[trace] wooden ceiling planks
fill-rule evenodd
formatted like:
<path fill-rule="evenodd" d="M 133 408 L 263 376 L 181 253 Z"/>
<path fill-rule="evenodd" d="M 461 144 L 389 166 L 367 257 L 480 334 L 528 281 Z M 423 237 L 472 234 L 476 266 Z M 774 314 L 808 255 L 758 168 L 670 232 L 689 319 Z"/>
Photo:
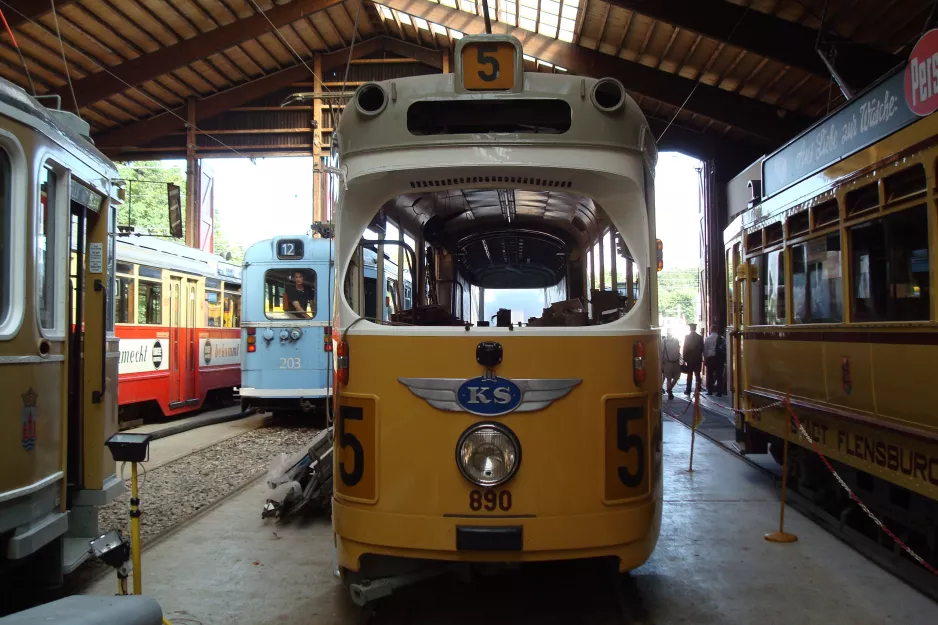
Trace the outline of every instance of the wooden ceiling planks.
<path fill-rule="evenodd" d="M 204 98 L 296 64 L 295 52 L 304 58 L 345 47 L 352 38 L 358 0 L 332 4 L 320 12 L 277 20 L 281 34 L 274 33 L 250 0 L 56 0 L 69 69 L 75 83 L 102 73 L 102 67 L 112 72 L 147 55 L 172 54 L 164 49 L 255 18 L 263 27 L 252 36 L 187 60 L 183 65 L 131 82 L 135 90 L 120 82 L 99 100 L 79 101 L 96 127 L 158 114 L 166 107 L 178 106 L 186 97 Z M 836 86 L 831 89 L 827 75 L 815 73 L 697 31 L 631 9 L 632 0 L 581 0 L 574 31 L 581 45 L 609 58 L 619 57 L 666 75 L 678 76 L 747 99 L 810 115 L 820 115 L 843 100 Z M 868 43 L 892 53 L 920 32 L 933 0 L 701 0 L 708 6 L 717 1 L 732 4 L 809 29 L 817 29 L 826 5 L 825 31 Z M 67 107 L 71 104 L 51 13 L 36 8 L 32 0 L 8 0 L 38 23 L 33 25 L 18 15 L 6 15 L 15 28 L 38 89 L 59 93 Z M 384 19 L 372 1 L 363 4 L 355 42 L 385 34 L 430 48 L 454 46 L 455 40 L 435 29 L 422 29 L 410 19 Z M 752 133 L 688 110 L 676 117 L 690 132 L 717 132 L 733 137 L 751 137 Z M 0 49 L 0 75 L 26 86 L 26 81 L 15 51 Z M 635 93 L 649 114 L 670 117 L 678 108 Z M 275 12 L 313 0 L 255 0 L 261 10 Z M 635 0 L 654 14 L 662 8 L 646 1 Z M 441 25 L 465 30 L 460 17 Z M 536 71 L 556 71 L 543 63 L 535 65 Z M 656 0 L 657 5 L 672 4 L 670 0 Z M 472 2 L 459 5 L 472 10 Z M 411 0 L 416 7 L 424 0 Z"/>

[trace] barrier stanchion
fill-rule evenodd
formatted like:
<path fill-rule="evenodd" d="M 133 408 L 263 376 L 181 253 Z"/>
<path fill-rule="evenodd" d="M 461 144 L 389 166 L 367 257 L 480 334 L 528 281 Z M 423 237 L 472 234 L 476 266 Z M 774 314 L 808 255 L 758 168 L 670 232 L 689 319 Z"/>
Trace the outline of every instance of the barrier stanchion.
<path fill-rule="evenodd" d="M 784 531 L 784 519 L 787 484 L 787 478 L 789 471 L 788 463 L 789 457 L 789 445 L 790 433 L 792 425 L 792 415 L 790 407 L 790 391 L 786 396 L 784 403 L 785 411 L 785 432 L 783 448 L 783 467 L 780 506 L 780 511 L 779 530 L 775 532 L 764 534 L 764 540 L 777 543 L 792 543 L 798 541 L 798 536 Z"/>
<path fill-rule="evenodd" d="M 692 429 L 690 452 L 689 467 L 688 472 L 693 472 L 693 457 L 695 441 L 696 430 L 700 422 L 700 415 L 699 394 L 700 390 L 698 382 L 695 392 L 693 406 L 694 407 L 693 414 L 691 431 Z"/>

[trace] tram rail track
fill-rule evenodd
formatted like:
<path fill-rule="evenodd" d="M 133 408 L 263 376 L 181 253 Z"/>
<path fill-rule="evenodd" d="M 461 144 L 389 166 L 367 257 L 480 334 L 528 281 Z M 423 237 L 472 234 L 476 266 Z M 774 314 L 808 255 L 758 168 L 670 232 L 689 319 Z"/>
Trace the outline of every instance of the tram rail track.
<path fill-rule="evenodd" d="M 169 461 L 141 475 L 140 483 L 143 536 L 141 551 L 145 553 L 255 484 L 267 474 L 272 453 L 292 453 L 315 435 L 316 428 L 269 417 L 258 427 L 193 450 L 189 453 Z M 89 561 L 66 578 L 60 594 L 80 593 L 106 576 L 113 575 L 113 570 L 99 562 Z M 101 511 L 99 520 L 101 532 L 117 526 L 127 535 L 127 496 L 120 498 Z"/>

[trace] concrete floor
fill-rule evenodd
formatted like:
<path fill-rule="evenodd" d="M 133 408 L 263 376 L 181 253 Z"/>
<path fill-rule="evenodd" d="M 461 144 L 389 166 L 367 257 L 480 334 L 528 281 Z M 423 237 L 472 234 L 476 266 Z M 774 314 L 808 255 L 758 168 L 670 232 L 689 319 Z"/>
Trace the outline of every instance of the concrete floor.
<path fill-rule="evenodd" d="M 564 623 L 611 623 L 840 624 L 872 624 L 933 625 L 938 619 L 938 606 L 856 553 L 791 509 L 786 513 L 786 529 L 800 536 L 797 544 L 781 545 L 765 542 L 762 535 L 778 527 L 778 496 L 768 478 L 704 437 L 696 438 L 694 474 L 687 473 L 690 431 L 668 419 L 664 428 L 665 459 L 665 505 L 661 538 L 650 562 L 623 578 L 592 562 L 544 564 L 467 583 L 444 576 L 404 590 L 377 605 L 372 623 Z M 144 590 L 159 600 L 170 619 L 195 619 L 205 625 L 236 623 L 325 625 L 361 622 L 364 615 L 350 603 L 343 587 L 331 574 L 331 528 L 326 519 L 298 519 L 279 525 L 259 519 L 265 488 L 260 482 L 144 553 Z M 115 582 L 110 577 L 90 589 L 93 594 L 112 594 Z"/>
<path fill-rule="evenodd" d="M 267 416 L 265 413 L 259 413 L 234 421 L 214 424 L 156 440 L 150 443 L 150 459 L 146 464 L 146 469 L 150 470 L 209 446 L 260 427 Z M 240 408 L 229 407 L 166 423 L 146 425 L 126 431 L 132 433 L 146 433 L 185 423 L 189 421 L 227 413 L 234 414 L 240 412 Z M 117 469 L 120 471 L 120 462 Z"/>

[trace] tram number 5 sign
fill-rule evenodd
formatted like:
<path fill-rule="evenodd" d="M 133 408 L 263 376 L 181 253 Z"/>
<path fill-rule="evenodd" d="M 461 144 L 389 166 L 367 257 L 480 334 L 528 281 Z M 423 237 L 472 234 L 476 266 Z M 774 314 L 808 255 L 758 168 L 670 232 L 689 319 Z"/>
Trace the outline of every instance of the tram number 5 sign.
<path fill-rule="evenodd" d="M 490 41 L 485 41 L 465 45 L 461 51 L 463 70 L 463 84 L 466 90 L 508 90 L 514 86 L 515 48 L 512 44 L 506 42 Z"/>
<path fill-rule="evenodd" d="M 336 466 L 340 479 L 336 486 L 338 493 L 347 497 L 368 501 L 375 499 L 375 434 L 374 403 L 371 399 L 343 397 L 339 411 L 336 436 Z"/>
<path fill-rule="evenodd" d="M 634 498 L 646 495 L 650 489 L 648 475 L 648 420 L 646 407 L 636 398 L 607 399 L 605 413 L 605 498 L 607 502 Z"/>

